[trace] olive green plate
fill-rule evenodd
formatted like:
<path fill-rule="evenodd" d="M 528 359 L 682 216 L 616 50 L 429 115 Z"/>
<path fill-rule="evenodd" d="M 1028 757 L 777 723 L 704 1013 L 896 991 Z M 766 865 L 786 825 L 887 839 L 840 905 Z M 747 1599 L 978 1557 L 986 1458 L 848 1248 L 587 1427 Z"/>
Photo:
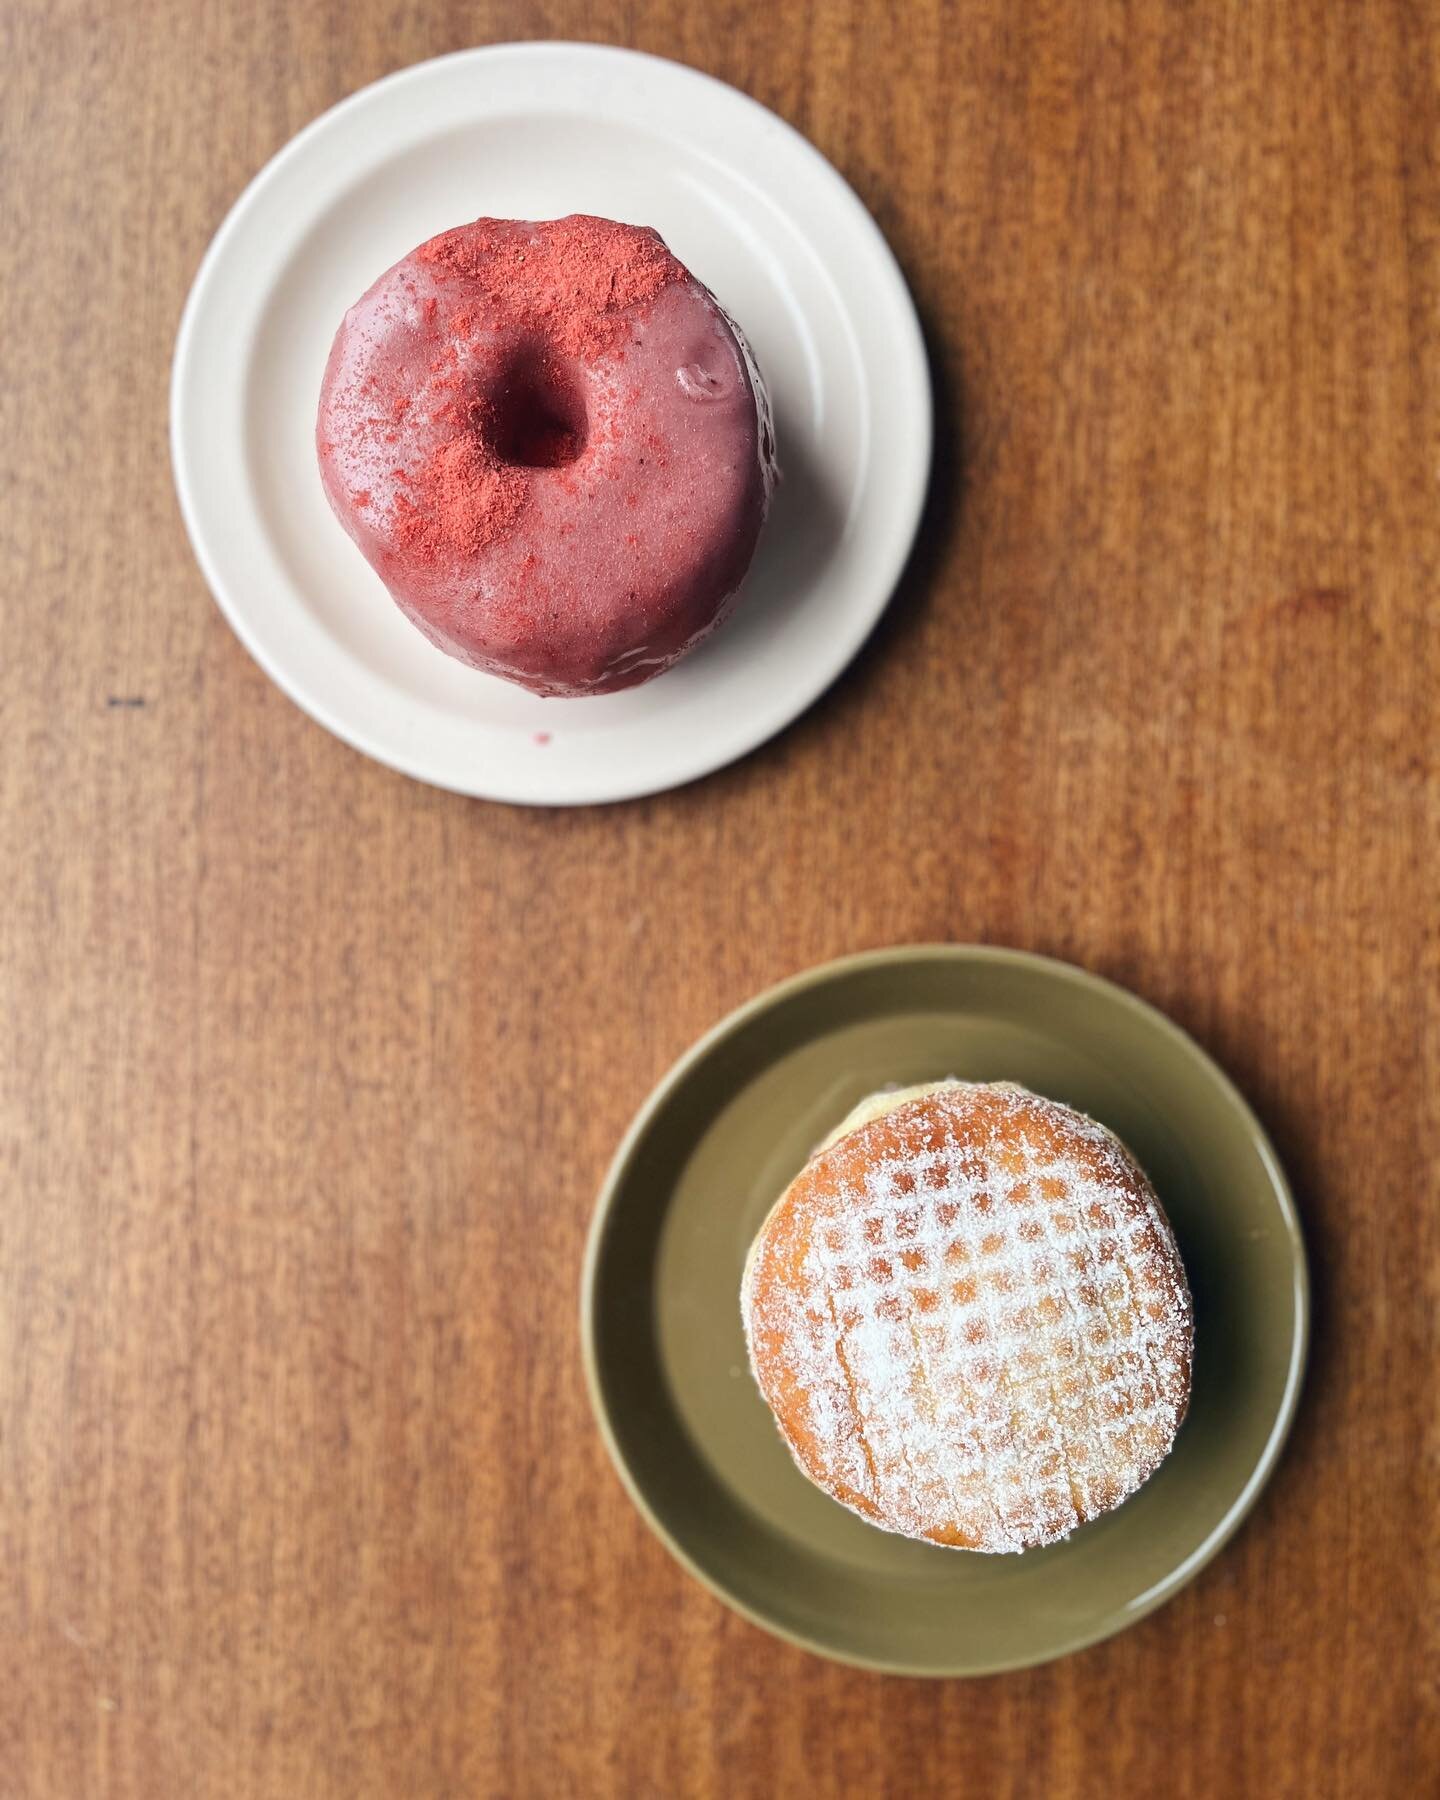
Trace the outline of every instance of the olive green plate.
<path fill-rule="evenodd" d="M 720 1024 L 675 1066 L 646 1103 L 619 1150 L 599 1200 L 585 1265 L 582 1332 L 592 1399 L 610 1453 L 637 1506 L 676 1558 L 731 1606 L 765 1628 L 821 1654 L 876 1669 L 936 1676 L 974 1675 L 1043 1662 L 1119 1631 L 1174 1595 L 1233 1534 L 1273 1467 L 1296 1407 L 1307 1338 L 1308 1288 L 1301 1233 L 1285 1179 L 1261 1127 L 1226 1077 L 1185 1033 L 1125 991 L 1070 966 L 1006 950 L 944 945 L 886 950 L 821 967 L 761 995 Z M 1116 1130 L 1147 1170 L 1172 1221 L 1195 1295 L 1196 1353 L 1191 1411 L 1168 1461 L 1122 1508 L 1048 1549 L 1000 1558 L 943 1549 L 881 1532 L 826 1497 L 795 1468 L 748 1370 L 738 1297 L 745 1253 L 765 1214 L 823 1134 L 861 1097 L 881 1087 L 948 1076 L 1013 1080 L 1078 1107 Z"/>

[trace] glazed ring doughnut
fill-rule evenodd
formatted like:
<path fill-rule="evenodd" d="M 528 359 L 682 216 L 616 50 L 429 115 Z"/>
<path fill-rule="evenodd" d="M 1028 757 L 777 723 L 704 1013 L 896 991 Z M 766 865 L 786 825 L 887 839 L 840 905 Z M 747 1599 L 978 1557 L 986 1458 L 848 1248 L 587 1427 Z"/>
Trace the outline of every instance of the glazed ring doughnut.
<path fill-rule="evenodd" d="M 801 1470 L 827 1493 L 884 1529 L 958 1548 L 1005 1553 L 1054 1542 L 1133 1494 L 1167 1455 L 1188 1406 L 1193 1335 L 1190 1293 L 1170 1227 L 1147 1179 L 1119 1139 L 1081 1114 L 1016 1087 L 949 1082 L 867 1102 L 808 1162 L 762 1225 L 744 1274 L 742 1308 L 754 1375 Z"/>
<path fill-rule="evenodd" d="M 599 694 L 634 685 L 667 669 L 723 621 L 752 559 L 775 477 L 773 433 L 765 390 L 743 338 L 710 292 L 684 268 L 654 231 L 579 215 L 541 224 L 483 219 L 432 238 L 385 273 L 348 313 L 336 336 L 323 381 L 316 434 L 323 483 L 335 514 L 408 616 L 435 645 L 473 666 L 549 695 Z"/>

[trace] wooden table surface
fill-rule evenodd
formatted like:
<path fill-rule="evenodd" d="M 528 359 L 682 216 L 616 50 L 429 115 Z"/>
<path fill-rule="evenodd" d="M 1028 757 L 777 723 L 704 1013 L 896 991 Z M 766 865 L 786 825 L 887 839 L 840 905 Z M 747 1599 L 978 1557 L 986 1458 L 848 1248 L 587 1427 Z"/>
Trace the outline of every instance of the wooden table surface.
<path fill-rule="evenodd" d="M 1436 1792 L 1440 978 L 1440 428 L 1440 20 L 1416 4 L 841 4 L 822 6 L 268 0 L 241 8 L 13 0 L 0 23 L 3 663 L 0 1206 L 0 1794 L 11 1797 L 980 1795 L 1412 1796 Z M 741 86 L 803 129 L 859 189 L 904 263 L 931 339 L 942 429 L 923 539 L 884 626 L 840 685 L 776 743 L 715 778 L 646 802 L 562 813 L 506 808 L 429 791 L 361 758 L 302 716 L 255 667 L 210 602 L 178 521 L 166 453 L 166 377 L 179 310 L 205 244 L 250 174 L 321 108 L 396 66 L 475 42 L 551 34 L 601 37 L 680 57 Z M 763 985 L 839 952 L 936 938 L 1014 944 L 1072 959 L 1131 986 L 1191 1029 L 1245 1087 L 1290 1165 L 1313 1250 L 1318 1310 L 1309 1388 L 1285 1462 L 1241 1536 L 1178 1600 L 1122 1637 L 1051 1667 L 966 1685 L 879 1678 L 813 1660 L 735 1619 L 672 1564 L 624 1499 L 587 1414 L 574 1321 L 583 1230 L 605 1160 L 648 1087 L 701 1030 Z"/>

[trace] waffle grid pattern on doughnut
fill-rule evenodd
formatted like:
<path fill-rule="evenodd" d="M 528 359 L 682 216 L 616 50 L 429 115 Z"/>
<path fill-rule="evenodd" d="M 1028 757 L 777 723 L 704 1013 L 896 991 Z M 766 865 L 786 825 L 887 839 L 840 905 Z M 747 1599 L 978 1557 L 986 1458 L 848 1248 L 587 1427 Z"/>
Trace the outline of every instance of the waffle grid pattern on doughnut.
<path fill-rule="evenodd" d="M 1015 1089 L 959 1087 L 903 1107 L 842 1139 L 812 1161 L 768 1223 L 746 1283 L 747 1324 L 757 1376 L 802 1467 L 828 1491 L 887 1528 L 962 1547 L 1004 1552 L 1052 1542 L 1126 1498 L 1167 1454 L 1188 1399 L 1191 1329 L 1190 1300 L 1167 1224 L 1143 1176 L 1116 1138 L 1079 1114 Z"/>

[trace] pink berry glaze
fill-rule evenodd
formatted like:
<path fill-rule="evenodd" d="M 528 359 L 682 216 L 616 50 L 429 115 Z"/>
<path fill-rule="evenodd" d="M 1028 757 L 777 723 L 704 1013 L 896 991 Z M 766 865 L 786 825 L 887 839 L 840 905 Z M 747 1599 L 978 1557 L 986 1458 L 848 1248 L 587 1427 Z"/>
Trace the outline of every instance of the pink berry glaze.
<path fill-rule="evenodd" d="M 649 229 L 579 215 L 544 223 L 483 219 L 433 238 L 396 264 L 350 309 L 334 340 L 322 387 L 316 435 L 321 475 L 332 509 L 406 614 L 436 646 L 470 665 L 550 696 L 594 695 L 633 686 L 667 670 L 727 617 L 755 550 L 776 476 L 770 404 L 744 339 L 717 302 Z"/>

